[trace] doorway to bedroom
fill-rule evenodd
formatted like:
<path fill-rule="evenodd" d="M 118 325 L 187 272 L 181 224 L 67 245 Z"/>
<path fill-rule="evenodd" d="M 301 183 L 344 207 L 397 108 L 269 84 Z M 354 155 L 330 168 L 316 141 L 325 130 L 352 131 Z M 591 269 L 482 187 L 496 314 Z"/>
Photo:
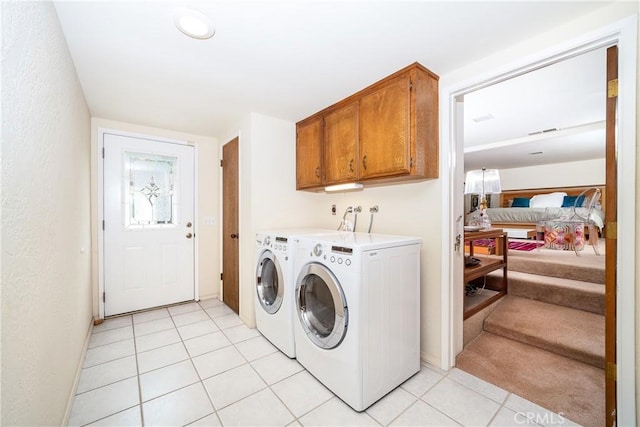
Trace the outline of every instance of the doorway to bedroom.
<path fill-rule="evenodd" d="M 600 255 L 587 246 L 578 252 L 539 247 L 535 240 L 536 225 L 543 220 L 564 218 L 571 212 L 561 212 L 565 200 L 569 210 L 569 198 L 591 188 L 598 188 L 615 202 L 615 184 L 607 195 L 605 185 L 616 165 L 607 163 L 607 157 L 616 154 L 606 152 L 607 47 L 600 47 L 464 95 L 464 172 L 486 169 L 498 169 L 502 191 L 487 195 L 487 210 L 483 213 L 493 224 L 509 232 L 508 271 L 508 290 L 507 295 L 463 321 L 463 350 L 457 357 L 457 367 L 583 424 L 598 420 L 597 425 L 605 424 L 605 258 L 616 256 L 615 251 L 605 251 L 602 239 L 598 243 Z M 465 287 L 465 306 L 491 295 L 491 283 L 500 281 L 502 272 L 494 272 Z M 532 218 L 534 208 L 510 208 L 515 197 L 531 202 L 534 197 L 553 199 L 554 206 L 542 206 L 541 213 L 546 218 Z M 477 195 L 469 194 L 465 196 L 465 225 L 477 215 L 473 201 Z M 605 203 L 597 205 L 598 229 L 601 238 L 605 220 Z M 488 241 L 487 254 L 499 247 Z"/>

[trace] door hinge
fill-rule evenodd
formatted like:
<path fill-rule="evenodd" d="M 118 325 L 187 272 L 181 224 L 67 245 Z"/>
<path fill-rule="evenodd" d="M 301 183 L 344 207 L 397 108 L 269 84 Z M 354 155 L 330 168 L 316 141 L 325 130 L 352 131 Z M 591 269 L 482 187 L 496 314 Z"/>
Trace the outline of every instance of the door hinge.
<path fill-rule="evenodd" d="M 413 88 L 413 84 L 411 78 L 409 81 L 410 85 L 409 83 L 409 89 L 411 92 Z"/>
<path fill-rule="evenodd" d="M 223 278 L 223 273 L 220 273 L 220 279 L 222 282 Z"/>
<path fill-rule="evenodd" d="M 103 292 L 102 299 L 103 299 L 103 303 L 106 302 L 106 294 L 107 293 Z"/>
<path fill-rule="evenodd" d="M 608 239 L 617 239 L 617 222 L 610 222 L 606 224 L 605 231 L 605 238 Z"/>
<path fill-rule="evenodd" d="M 410 158 L 410 166 L 409 164 L 410 168 L 410 170 L 413 166 L 413 158 Z"/>
<path fill-rule="evenodd" d="M 615 381 L 617 381 L 617 365 L 614 363 L 608 362 L 607 364 L 606 375 L 608 379 Z"/>
<path fill-rule="evenodd" d="M 224 164 L 222 158 L 220 161 L 220 167 L 224 167 Z"/>
<path fill-rule="evenodd" d="M 607 98 L 613 98 L 618 96 L 618 79 L 612 79 L 607 82 Z"/>
<path fill-rule="evenodd" d="M 104 232 L 105 228 L 105 220 L 102 220 L 102 229 Z"/>

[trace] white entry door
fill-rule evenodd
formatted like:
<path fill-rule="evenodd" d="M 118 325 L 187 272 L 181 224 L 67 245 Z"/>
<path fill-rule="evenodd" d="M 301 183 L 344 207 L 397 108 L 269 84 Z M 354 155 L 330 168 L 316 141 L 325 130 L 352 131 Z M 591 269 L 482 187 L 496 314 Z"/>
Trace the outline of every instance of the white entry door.
<path fill-rule="evenodd" d="M 149 139 L 104 133 L 104 311 L 106 316 L 191 300 L 195 298 L 194 277 L 194 150 L 192 146 Z"/>

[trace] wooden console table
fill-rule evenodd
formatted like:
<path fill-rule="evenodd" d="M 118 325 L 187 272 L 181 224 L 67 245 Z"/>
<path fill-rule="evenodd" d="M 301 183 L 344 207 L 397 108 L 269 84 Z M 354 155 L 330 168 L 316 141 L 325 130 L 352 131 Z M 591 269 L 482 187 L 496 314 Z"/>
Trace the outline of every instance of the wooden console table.
<path fill-rule="evenodd" d="M 463 286 L 475 279 L 485 276 L 491 272 L 499 269 L 503 269 L 503 275 L 501 283 L 496 285 L 487 286 L 487 288 L 498 292 L 489 298 L 482 299 L 479 303 L 465 309 L 464 312 L 464 320 L 506 295 L 508 288 L 507 275 L 508 255 L 508 244 L 507 233 L 502 229 L 486 229 L 478 231 L 464 233 L 464 242 L 466 247 L 468 242 L 468 253 L 464 254 L 480 259 L 480 263 L 473 266 L 465 266 L 464 271 L 464 281 Z M 474 254 L 474 240 L 496 239 L 496 246 L 501 246 L 500 256 L 493 256 L 489 255 L 485 256 Z M 465 294 L 465 298 L 474 298 L 473 296 L 467 297 Z"/>

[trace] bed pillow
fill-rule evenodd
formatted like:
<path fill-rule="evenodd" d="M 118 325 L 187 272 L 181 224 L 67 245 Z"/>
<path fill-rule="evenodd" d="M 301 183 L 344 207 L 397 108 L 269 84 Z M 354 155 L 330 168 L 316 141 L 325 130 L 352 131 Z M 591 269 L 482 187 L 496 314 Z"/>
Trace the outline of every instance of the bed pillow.
<path fill-rule="evenodd" d="M 511 205 L 512 208 L 528 208 L 530 205 L 530 199 L 522 197 L 514 197 L 514 198 Z"/>
<path fill-rule="evenodd" d="M 561 207 L 563 203 L 564 198 L 568 194 L 564 192 L 553 192 L 555 193 L 544 194 L 533 196 L 530 200 L 530 207 L 533 208 L 559 207 Z"/>
<path fill-rule="evenodd" d="M 585 195 L 580 195 L 582 196 L 565 196 L 561 207 L 573 207 L 575 204 L 577 208 L 578 207 L 582 207 L 583 203 L 584 203 Z M 577 205 L 576 205 L 576 200 L 579 200 L 578 201 Z"/>

